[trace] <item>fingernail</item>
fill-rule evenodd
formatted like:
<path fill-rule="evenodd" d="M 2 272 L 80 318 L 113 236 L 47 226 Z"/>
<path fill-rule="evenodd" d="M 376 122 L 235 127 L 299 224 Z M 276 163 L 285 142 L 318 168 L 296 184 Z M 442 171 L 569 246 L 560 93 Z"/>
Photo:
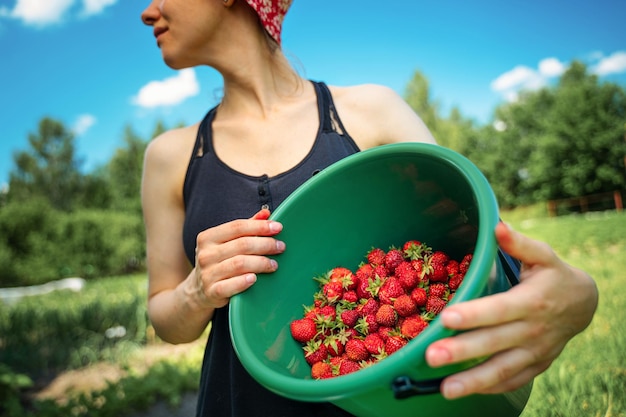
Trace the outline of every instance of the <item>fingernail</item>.
<path fill-rule="evenodd" d="M 282 241 L 276 241 L 276 249 L 281 252 L 285 250 L 286 246 L 284 242 Z"/>
<path fill-rule="evenodd" d="M 247 283 L 251 284 L 255 282 L 256 282 L 256 275 L 254 274 L 246 274 L 245 279 Z"/>
<path fill-rule="evenodd" d="M 282 224 L 278 222 L 273 221 L 269 223 L 269 228 L 271 232 L 280 232 L 282 229 Z"/>
<path fill-rule="evenodd" d="M 452 359 L 448 351 L 444 349 L 435 347 L 435 348 L 430 347 L 426 353 L 428 365 L 435 367 L 445 365 Z"/>
<path fill-rule="evenodd" d="M 450 399 L 459 397 L 463 395 L 464 391 L 464 387 L 462 383 L 457 381 L 451 381 L 443 385 L 442 393 L 446 398 Z"/>
<path fill-rule="evenodd" d="M 512 226 L 509 223 L 502 221 L 502 224 L 508 229 L 512 231 L 513 230 L 514 230 Z"/>
<path fill-rule="evenodd" d="M 277 270 L 278 266 L 278 264 L 276 260 L 272 259 L 271 258 L 270 263 L 271 267 L 273 271 Z"/>

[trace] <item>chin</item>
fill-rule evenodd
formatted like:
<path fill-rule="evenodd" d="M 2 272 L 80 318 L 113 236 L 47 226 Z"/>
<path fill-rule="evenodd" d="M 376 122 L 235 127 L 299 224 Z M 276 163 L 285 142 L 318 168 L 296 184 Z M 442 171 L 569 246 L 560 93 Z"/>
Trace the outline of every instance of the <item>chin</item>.
<path fill-rule="evenodd" d="M 170 55 L 163 54 L 163 59 L 166 65 L 171 68 L 175 70 L 179 70 L 192 67 L 196 65 L 188 61 L 182 60 Z"/>

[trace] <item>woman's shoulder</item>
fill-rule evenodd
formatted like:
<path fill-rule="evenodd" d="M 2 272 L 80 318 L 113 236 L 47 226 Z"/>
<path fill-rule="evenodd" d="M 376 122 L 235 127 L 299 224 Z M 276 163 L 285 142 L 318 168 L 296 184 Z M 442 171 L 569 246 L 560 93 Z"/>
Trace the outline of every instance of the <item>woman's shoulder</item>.
<path fill-rule="evenodd" d="M 171 162 L 184 154 L 189 158 L 196 139 L 198 128 L 198 123 L 194 125 L 172 129 L 162 133 L 149 142 L 146 151 L 146 159 L 151 159 L 155 162 L 166 163 Z"/>
<path fill-rule="evenodd" d="M 403 102 L 402 98 L 391 88 L 383 85 L 382 84 L 363 84 L 348 86 L 337 86 L 329 85 L 329 88 L 335 100 L 340 102 L 344 101 L 353 104 L 358 104 L 363 107 L 376 107 L 381 106 L 391 101 L 399 101 Z"/>
<path fill-rule="evenodd" d="M 432 136 L 418 115 L 396 91 L 387 86 L 376 84 L 362 84 L 346 87 L 329 86 L 334 101 L 339 115 L 346 129 L 362 150 L 367 148 L 387 143 L 406 141 L 434 142 Z"/>

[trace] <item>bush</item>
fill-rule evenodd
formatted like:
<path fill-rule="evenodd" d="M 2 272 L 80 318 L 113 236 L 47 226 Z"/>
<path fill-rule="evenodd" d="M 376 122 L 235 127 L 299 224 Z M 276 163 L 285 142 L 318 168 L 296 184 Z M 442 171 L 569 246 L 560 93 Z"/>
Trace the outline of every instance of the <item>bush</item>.
<path fill-rule="evenodd" d="M 0 209 L 0 280 L 4 286 L 19 286 L 41 284 L 50 280 L 73 276 L 88 278 L 136 272 L 144 270 L 145 245 L 144 230 L 141 216 L 136 213 L 119 212 L 103 210 L 87 209 L 70 212 L 61 212 L 54 209 L 41 199 L 35 199 L 26 203 L 10 203 Z"/>
<path fill-rule="evenodd" d="M 146 340 L 146 331 L 149 325 L 146 309 L 147 278 L 141 274 L 134 277 L 108 278 L 88 282 L 80 293 L 74 293 L 64 290 L 41 296 L 24 298 L 11 306 L 0 305 L 0 363 L 10 364 L 15 371 L 24 373 L 34 378 L 50 375 L 67 368 L 77 368 L 104 359 L 114 358 L 121 349 L 144 344 Z"/>
<path fill-rule="evenodd" d="M 5 285 L 13 286 L 39 283 L 32 277 L 41 277 L 45 280 L 58 276 L 55 261 L 58 255 L 58 248 L 54 243 L 60 240 L 61 230 L 59 226 L 60 214 L 41 199 L 34 199 L 26 203 L 12 203 L 0 208 L 0 281 Z"/>

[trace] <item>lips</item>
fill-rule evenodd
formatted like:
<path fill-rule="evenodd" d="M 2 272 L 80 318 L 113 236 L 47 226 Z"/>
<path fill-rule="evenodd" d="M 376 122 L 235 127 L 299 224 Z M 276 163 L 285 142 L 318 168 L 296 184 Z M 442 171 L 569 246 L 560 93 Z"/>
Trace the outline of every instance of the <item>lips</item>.
<path fill-rule="evenodd" d="M 154 37 L 158 39 L 159 36 L 167 31 L 167 29 L 162 27 L 155 27 L 154 30 Z"/>

